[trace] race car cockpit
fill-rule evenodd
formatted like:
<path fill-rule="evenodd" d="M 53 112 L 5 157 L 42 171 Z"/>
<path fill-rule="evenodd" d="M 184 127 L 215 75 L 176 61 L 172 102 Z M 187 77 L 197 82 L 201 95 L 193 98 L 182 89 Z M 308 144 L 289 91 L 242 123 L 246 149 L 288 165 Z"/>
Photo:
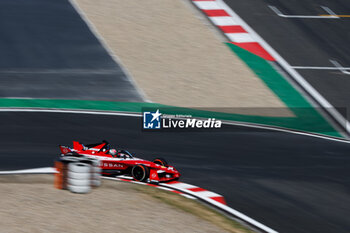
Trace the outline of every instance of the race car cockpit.
<path fill-rule="evenodd" d="M 116 153 L 116 158 L 128 159 L 132 159 L 133 157 L 131 153 L 126 150 L 118 150 L 117 155 Z"/>

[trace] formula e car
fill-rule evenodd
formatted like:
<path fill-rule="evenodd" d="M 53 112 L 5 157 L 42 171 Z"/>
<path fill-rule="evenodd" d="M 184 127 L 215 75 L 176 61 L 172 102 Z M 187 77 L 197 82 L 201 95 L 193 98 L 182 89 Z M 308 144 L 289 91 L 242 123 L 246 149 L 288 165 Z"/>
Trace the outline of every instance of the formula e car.
<path fill-rule="evenodd" d="M 153 159 L 153 162 L 134 157 L 131 153 L 126 150 L 119 150 L 113 149 L 107 141 L 103 141 L 102 143 L 90 144 L 85 145 L 76 141 L 73 141 L 73 148 L 66 146 L 59 146 L 61 151 L 61 156 L 74 156 L 92 158 L 98 159 L 100 162 L 100 167 L 102 170 L 102 175 L 114 176 L 115 175 L 125 175 L 132 176 L 135 180 L 145 182 L 165 182 L 179 179 L 180 174 L 174 167 L 169 165 L 164 159 L 160 158 Z"/>

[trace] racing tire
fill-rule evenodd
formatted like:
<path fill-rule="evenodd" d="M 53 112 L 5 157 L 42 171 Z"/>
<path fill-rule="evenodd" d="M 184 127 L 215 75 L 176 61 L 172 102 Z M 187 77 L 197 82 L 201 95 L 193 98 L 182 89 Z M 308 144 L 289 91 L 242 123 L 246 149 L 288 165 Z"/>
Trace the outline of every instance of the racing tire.
<path fill-rule="evenodd" d="M 145 165 L 139 164 L 137 165 L 135 165 L 132 169 L 131 174 L 134 179 L 141 182 L 146 181 L 149 177 L 149 169 Z"/>
<path fill-rule="evenodd" d="M 87 172 L 88 173 L 81 173 L 69 171 L 68 174 L 68 178 L 71 179 L 90 179 L 92 178 L 92 174 Z"/>
<path fill-rule="evenodd" d="M 84 194 L 85 193 L 89 193 L 91 191 L 91 187 L 89 186 L 76 186 L 68 184 L 68 190 L 74 193 Z"/>
<path fill-rule="evenodd" d="M 89 179 L 76 179 L 68 178 L 68 184 L 74 186 L 90 186 L 91 184 L 91 180 Z"/>
<path fill-rule="evenodd" d="M 74 163 L 70 163 L 68 166 L 68 170 L 72 172 L 81 173 L 90 173 L 91 171 L 91 165 L 85 163 L 75 162 Z"/>
<path fill-rule="evenodd" d="M 166 166 L 164 167 L 168 166 L 168 164 L 166 160 L 162 158 L 155 158 L 153 161 L 153 163 L 163 166 Z"/>

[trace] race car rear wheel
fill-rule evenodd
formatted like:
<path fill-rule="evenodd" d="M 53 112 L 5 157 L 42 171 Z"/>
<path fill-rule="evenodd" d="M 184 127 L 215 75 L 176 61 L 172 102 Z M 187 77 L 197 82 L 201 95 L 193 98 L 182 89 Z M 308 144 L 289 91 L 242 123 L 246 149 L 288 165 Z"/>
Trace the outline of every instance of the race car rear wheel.
<path fill-rule="evenodd" d="M 137 165 L 135 165 L 132 169 L 131 174 L 135 180 L 140 181 L 146 181 L 149 176 L 149 170 L 145 165 L 139 164 Z"/>
<path fill-rule="evenodd" d="M 155 158 L 153 161 L 153 163 L 160 164 L 158 165 L 164 166 L 168 166 L 168 164 L 166 160 L 162 158 Z"/>

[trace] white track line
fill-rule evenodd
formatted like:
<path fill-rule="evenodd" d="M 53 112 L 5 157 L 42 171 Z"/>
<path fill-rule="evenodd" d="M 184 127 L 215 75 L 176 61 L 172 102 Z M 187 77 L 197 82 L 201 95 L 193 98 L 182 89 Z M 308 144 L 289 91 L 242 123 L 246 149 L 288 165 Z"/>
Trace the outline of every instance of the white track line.
<path fill-rule="evenodd" d="M 240 17 L 222 0 L 216 0 L 222 7 L 224 9 L 235 19 L 233 20 L 240 22 L 249 33 L 263 46 L 266 51 L 272 55 L 276 60 L 293 78 L 297 83 L 305 89 L 307 93 L 313 97 L 330 115 L 334 117 L 339 124 L 343 126 L 348 134 L 350 134 L 350 123 L 337 111 L 335 109 L 329 102 L 300 75 L 296 70 L 291 67 L 287 61 L 283 58 L 264 40 L 244 21 Z"/>
<path fill-rule="evenodd" d="M 339 18 L 337 15 L 338 14 L 336 14 L 329 8 L 325 6 L 321 6 L 321 8 L 325 10 L 325 11 L 331 15 L 332 15 Z"/>
<path fill-rule="evenodd" d="M 327 7 L 323 6 L 321 6 L 326 12 L 330 14 L 330 16 L 323 16 L 305 15 L 286 15 L 281 12 L 278 8 L 274 6 L 268 5 L 269 8 L 273 11 L 279 16 L 285 18 L 304 18 L 308 19 L 312 18 L 319 19 L 337 19 L 341 18 L 339 17 L 332 11 Z"/>
<path fill-rule="evenodd" d="M 189 199 L 194 199 L 192 200 L 198 199 L 190 195 L 186 194 L 179 194 Z"/>
<path fill-rule="evenodd" d="M 335 65 L 337 69 L 341 71 L 341 72 L 345 74 L 350 75 L 350 72 L 345 69 L 347 68 L 345 68 L 336 61 L 334 60 L 330 60 L 331 63 Z"/>
<path fill-rule="evenodd" d="M 318 70 L 339 70 L 339 68 L 337 67 L 331 67 L 315 66 L 291 66 L 291 68 L 296 69 L 303 69 Z M 350 67 L 341 67 L 345 70 L 350 70 Z"/>
<path fill-rule="evenodd" d="M 335 60 L 330 59 L 329 61 L 336 67 L 321 67 L 303 66 L 292 66 L 292 68 L 297 69 L 303 69 L 320 70 L 338 70 L 345 74 L 350 75 L 350 72 L 347 70 L 350 70 L 350 67 L 343 67 L 340 63 Z"/>
<path fill-rule="evenodd" d="M 46 173 L 50 174 L 53 173 L 57 173 L 56 169 L 52 167 L 43 167 L 43 168 L 25 169 L 21 170 L 9 171 L 0 171 L 0 175 L 2 175 L 9 174 L 7 175 L 14 174 L 41 174 Z"/>
<path fill-rule="evenodd" d="M 31 108 L 33 109 L 19 108 L 0 108 L 0 112 L 36 112 L 55 113 L 63 113 L 80 114 L 99 115 L 105 115 L 122 116 L 141 117 L 143 116 L 138 113 L 130 113 L 116 112 L 96 111 L 90 110 L 92 111 L 83 110 L 79 110 L 51 109 L 37 109 Z"/>
<path fill-rule="evenodd" d="M 0 112 L 34 112 L 57 113 L 64 113 L 79 114 L 102 115 L 121 116 L 138 117 L 142 117 L 142 114 L 138 113 L 113 112 L 94 111 L 78 110 L 51 109 L 45 109 L 35 108 L 31 109 L 19 108 L 0 108 Z M 232 121 L 223 121 L 222 120 L 223 124 L 240 126 L 244 127 L 269 130 L 293 134 L 312 137 L 316 138 L 345 143 L 350 143 L 350 141 L 344 139 L 326 136 L 325 135 L 315 134 L 284 128 L 275 127 L 271 126 L 252 123 L 248 123 Z"/>
<path fill-rule="evenodd" d="M 239 126 L 254 128 L 259 129 L 269 130 L 274 131 L 287 133 L 299 135 L 303 136 L 307 136 L 316 138 L 323 139 L 331 141 L 340 142 L 350 144 L 350 141 L 346 139 L 342 139 L 318 134 L 314 134 L 300 131 L 295 131 L 288 129 L 276 127 L 262 125 L 256 124 L 253 123 L 253 124 L 237 122 L 232 122 L 224 121 L 223 123 L 225 124 Z"/>
<path fill-rule="evenodd" d="M 170 191 L 172 191 L 172 189 L 164 187 L 160 187 L 162 186 L 158 187 L 163 190 Z"/>
<path fill-rule="evenodd" d="M 118 175 L 117 177 L 122 179 L 133 180 L 133 178 L 129 176 L 123 175 Z"/>

